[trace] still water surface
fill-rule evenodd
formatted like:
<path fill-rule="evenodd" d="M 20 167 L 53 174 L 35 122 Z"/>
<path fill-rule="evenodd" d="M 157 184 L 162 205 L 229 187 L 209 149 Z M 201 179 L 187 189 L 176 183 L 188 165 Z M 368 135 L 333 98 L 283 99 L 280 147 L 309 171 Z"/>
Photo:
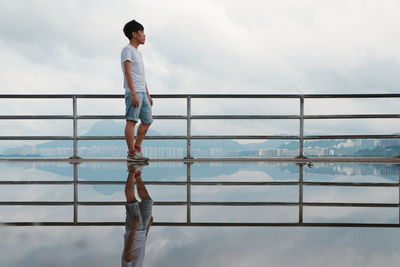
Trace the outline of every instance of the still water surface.
<path fill-rule="evenodd" d="M 195 163 L 190 166 L 175 162 L 152 162 L 142 170 L 142 180 L 150 183 L 145 186 L 155 203 L 167 202 L 172 205 L 153 205 L 154 223 L 187 223 L 189 218 L 192 223 L 289 223 L 320 223 L 399 224 L 399 166 L 389 164 L 317 163 L 311 168 L 290 163 L 279 164 L 263 163 Z M 149 229 L 144 266 L 397 266 L 400 259 L 400 239 L 399 227 L 342 227 L 264 226 L 260 227 L 236 226 L 166 226 L 154 225 Z M 120 266 L 124 242 L 125 226 L 0 226 L 0 266 Z M 6 202 L 74 202 L 74 184 L 8 184 L 2 183 L 0 189 L 0 222 L 74 222 L 74 209 L 72 205 L 7 205 Z M 126 163 L 118 162 L 84 162 L 75 166 L 75 179 L 82 182 L 111 181 L 115 184 L 78 184 L 77 189 L 77 199 L 81 202 L 126 202 L 125 188 L 128 174 Z M 74 181 L 74 166 L 68 163 L 42 162 L 0 162 L 0 181 Z M 108 222 L 121 223 L 125 221 L 125 206 L 121 205 L 79 205 L 75 219 L 80 222 Z M 337 186 L 307 185 L 300 186 L 297 182 L 302 178 L 304 182 L 324 182 L 341 183 Z M 170 203 L 185 203 L 190 198 L 192 202 L 217 202 L 221 205 L 174 205 Z M 375 206 L 334 206 L 335 203 L 379 204 Z M 306 203 L 331 203 L 331 205 L 299 207 L 300 200 Z M 372 183 L 368 186 L 350 186 L 342 183 Z M 230 202 L 247 202 L 245 206 L 222 204 Z M 291 203 L 291 205 L 267 205 L 280 202 Z M 182 182 L 173 184 L 161 184 L 156 182 Z M 195 182 L 189 188 L 185 181 Z M 220 182 L 202 185 L 201 182 Z M 242 182 L 256 182 L 253 184 L 239 184 Z M 252 205 L 252 202 L 266 205 Z M 383 184 L 390 186 L 377 186 Z"/>

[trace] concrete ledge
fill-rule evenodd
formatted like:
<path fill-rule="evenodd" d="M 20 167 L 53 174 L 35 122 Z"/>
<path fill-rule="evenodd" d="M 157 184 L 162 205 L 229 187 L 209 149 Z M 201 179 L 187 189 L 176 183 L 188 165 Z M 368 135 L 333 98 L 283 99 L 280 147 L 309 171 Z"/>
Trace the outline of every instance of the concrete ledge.
<path fill-rule="evenodd" d="M 191 159 L 177 158 L 153 158 L 148 161 L 151 162 L 287 162 L 298 163 L 321 162 L 331 163 L 338 162 L 370 163 L 389 163 L 400 164 L 400 158 L 367 157 L 329 157 L 323 158 L 319 157 L 299 158 L 259 158 L 244 157 L 240 158 L 195 158 Z M 126 158 L 83 158 L 79 159 L 59 158 L 0 158 L 0 162 L 4 161 L 21 162 L 49 161 L 60 162 L 80 163 L 81 162 L 127 162 Z"/>

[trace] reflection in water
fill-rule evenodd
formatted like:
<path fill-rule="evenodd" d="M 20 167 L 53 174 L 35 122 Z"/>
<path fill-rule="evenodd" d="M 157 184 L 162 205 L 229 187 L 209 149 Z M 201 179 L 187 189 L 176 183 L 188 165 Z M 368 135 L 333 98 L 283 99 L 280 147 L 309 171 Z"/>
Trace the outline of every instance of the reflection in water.
<path fill-rule="evenodd" d="M 186 164 L 178 163 L 152 162 L 149 167 L 131 165 L 127 179 L 125 162 L 83 162 L 75 165 L 46 162 L 36 164 L 0 162 L 0 221 L 22 226 L 27 221 L 27 227 L 0 227 L 0 266 L 25 266 L 28 261 L 31 267 L 56 266 L 93 266 L 104 267 L 133 264 L 138 265 L 146 253 L 144 265 L 149 267 L 204 266 L 271 266 L 278 267 L 301 266 L 308 267 L 397 266 L 400 260 L 399 203 L 399 166 L 391 164 L 340 163 L 315 163 L 311 168 L 290 163 L 227 163 L 223 162 Z M 155 202 L 153 212 L 156 221 L 152 227 L 151 234 L 147 235 L 151 221 L 151 214 L 144 220 L 143 199 L 150 199 L 149 191 Z M 145 188 L 139 174 L 144 167 Z M 74 200 L 76 200 L 76 224 L 74 224 Z M 58 201 L 62 204 L 53 206 Z"/>
<path fill-rule="evenodd" d="M 143 167 L 148 164 L 144 162 L 134 162 L 132 163 L 128 163 L 128 175 L 125 187 L 125 193 L 127 204 L 125 205 L 126 209 L 126 222 L 124 240 L 124 247 L 122 255 L 122 266 L 142 266 L 143 264 L 145 253 L 147 236 L 149 232 L 150 227 L 153 222 L 152 210 L 153 202 L 142 180 L 141 174 Z M 138 197 L 142 201 L 138 202 L 135 196 L 135 187 Z"/>

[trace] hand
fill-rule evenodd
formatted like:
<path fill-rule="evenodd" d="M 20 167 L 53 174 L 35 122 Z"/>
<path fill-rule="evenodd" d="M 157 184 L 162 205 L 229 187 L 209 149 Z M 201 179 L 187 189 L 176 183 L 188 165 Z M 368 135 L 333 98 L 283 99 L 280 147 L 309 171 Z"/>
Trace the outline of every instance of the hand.
<path fill-rule="evenodd" d="M 151 97 L 151 96 L 148 95 L 149 103 L 150 101 L 151 106 L 153 106 L 153 101 Z"/>
<path fill-rule="evenodd" d="M 132 94 L 131 97 L 131 102 L 134 107 L 138 107 L 139 105 L 139 100 L 137 95 L 136 94 Z"/>
<path fill-rule="evenodd" d="M 152 225 L 153 223 L 153 216 L 151 216 L 150 221 L 150 223 L 148 224 Z"/>

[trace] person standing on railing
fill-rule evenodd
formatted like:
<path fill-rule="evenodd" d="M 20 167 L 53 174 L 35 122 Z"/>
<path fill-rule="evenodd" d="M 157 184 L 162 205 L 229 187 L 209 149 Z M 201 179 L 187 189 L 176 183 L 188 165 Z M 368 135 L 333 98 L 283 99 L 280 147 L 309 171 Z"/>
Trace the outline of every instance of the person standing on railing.
<path fill-rule="evenodd" d="M 125 131 L 125 137 L 128 149 L 127 159 L 132 161 L 143 160 L 148 160 L 148 158 L 143 156 L 141 149 L 142 142 L 153 120 L 152 115 L 152 109 L 153 101 L 149 93 L 146 81 L 143 61 L 142 56 L 138 49 L 139 45 L 143 45 L 145 41 L 144 27 L 136 21 L 132 20 L 125 25 L 123 29 L 124 34 L 131 41 L 121 50 L 121 65 L 124 77 L 125 101 L 126 110 L 125 115 L 126 122 Z M 141 123 L 137 129 L 136 143 L 135 140 L 135 127 L 140 117 Z"/>

